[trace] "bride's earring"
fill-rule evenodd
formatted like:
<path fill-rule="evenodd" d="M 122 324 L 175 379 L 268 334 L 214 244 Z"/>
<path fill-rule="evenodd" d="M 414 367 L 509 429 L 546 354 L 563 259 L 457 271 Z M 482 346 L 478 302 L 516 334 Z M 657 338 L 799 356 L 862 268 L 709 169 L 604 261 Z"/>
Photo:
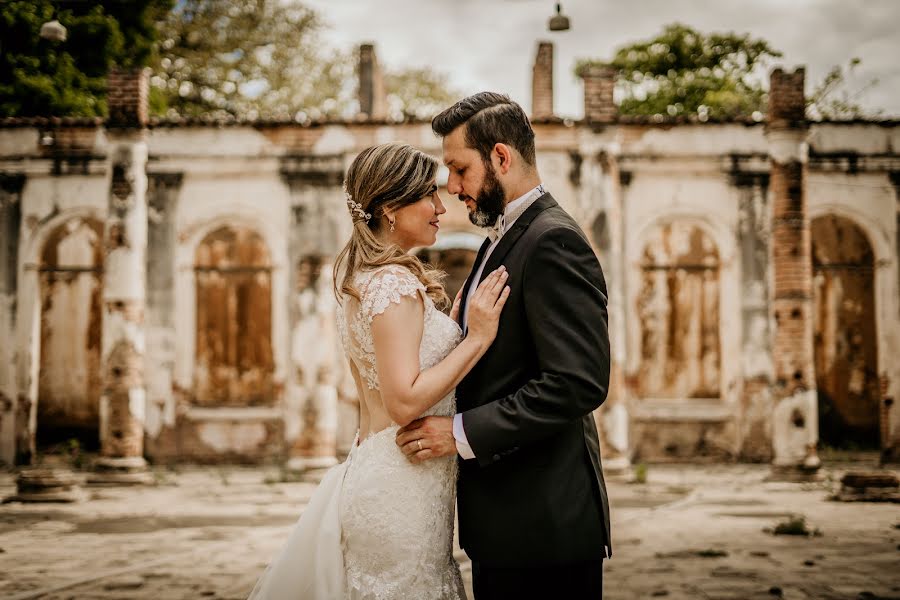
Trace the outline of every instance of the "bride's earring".
<path fill-rule="evenodd" d="M 390 221 L 390 232 L 394 232 L 395 230 L 395 223 L 394 221 Z"/>

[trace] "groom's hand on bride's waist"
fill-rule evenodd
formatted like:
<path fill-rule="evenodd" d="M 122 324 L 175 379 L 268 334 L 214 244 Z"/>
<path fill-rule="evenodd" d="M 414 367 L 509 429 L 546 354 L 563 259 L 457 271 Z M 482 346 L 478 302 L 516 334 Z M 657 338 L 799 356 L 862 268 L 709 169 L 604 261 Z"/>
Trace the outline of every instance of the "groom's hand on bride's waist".
<path fill-rule="evenodd" d="M 454 455 L 457 453 L 456 441 L 453 435 L 453 417 L 427 416 L 416 420 L 398 430 L 395 441 L 410 462 L 419 463 L 429 459 Z"/>

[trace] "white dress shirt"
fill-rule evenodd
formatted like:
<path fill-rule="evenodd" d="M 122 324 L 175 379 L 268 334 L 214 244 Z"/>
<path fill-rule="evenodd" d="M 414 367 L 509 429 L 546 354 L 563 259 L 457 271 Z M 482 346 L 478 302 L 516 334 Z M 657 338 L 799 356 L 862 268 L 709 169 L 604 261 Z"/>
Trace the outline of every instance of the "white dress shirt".
<path fill-rule="evenodd" d="M 538 199 L 546 193 L 543 184 L 539 185 L 523 195 L 507 204 L 502 215 L 498 219 L 496 224 L 489 234 L 492 242 L 485 252 L 481 262 L 474 276 L 466 297 L 466 305 L 462 316 L 463 332 L 467 331 L 468 307 L 481 279 L 484 268 L 490 256 L 504 234 L 527 209 Z M 475 454 L 468 442 L 463 426 L 461 413 L 456 413 L 453 420 L 453 433 L 459 455 L 464 459 L 475 459 Z"/>

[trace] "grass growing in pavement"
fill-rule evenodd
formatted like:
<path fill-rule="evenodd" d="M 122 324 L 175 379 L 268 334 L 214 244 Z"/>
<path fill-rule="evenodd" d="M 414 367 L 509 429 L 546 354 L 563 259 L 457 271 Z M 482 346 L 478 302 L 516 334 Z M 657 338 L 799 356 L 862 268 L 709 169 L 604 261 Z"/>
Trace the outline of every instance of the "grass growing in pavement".
<path fill-rule="evenodd" d="M 805 516 L 801 515 L 791 515 L 788 519 L 777 524 L 771 532 L 775 535 L 785 535 L 804 536 L 808 537 L 815 536 L 821 536 L 822 534 L 818 528 L 814 529 L 810 529 L 807 524 Z"/>

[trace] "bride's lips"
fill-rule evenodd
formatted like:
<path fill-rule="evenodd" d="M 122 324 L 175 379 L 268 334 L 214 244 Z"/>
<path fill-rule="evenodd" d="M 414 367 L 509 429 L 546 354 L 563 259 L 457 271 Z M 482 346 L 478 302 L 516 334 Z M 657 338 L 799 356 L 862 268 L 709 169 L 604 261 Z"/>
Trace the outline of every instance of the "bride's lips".
<path fill-rule="evenodd" d="M 437 221 L 433 221 L 429 224 L 437 229 L 439 229 L 439 221 L 435 220 Z"/>

